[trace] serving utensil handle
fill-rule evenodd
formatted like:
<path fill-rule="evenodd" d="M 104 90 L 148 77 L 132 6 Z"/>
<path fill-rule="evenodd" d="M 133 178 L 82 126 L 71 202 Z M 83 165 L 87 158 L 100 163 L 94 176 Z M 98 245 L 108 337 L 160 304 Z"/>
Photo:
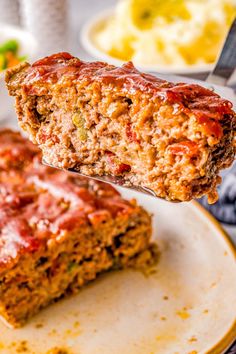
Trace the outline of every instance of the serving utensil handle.
<path fill-rule="evenodd" d="M 206 80 L 207 82 L 218 85 L 226 86 L 228 81 L 235 70 L 236 66 L 236 17 L 233 22 L 229 31 L 222 50 L 218 60 L 215 67 L 211 73 L 208 76 Z"/>

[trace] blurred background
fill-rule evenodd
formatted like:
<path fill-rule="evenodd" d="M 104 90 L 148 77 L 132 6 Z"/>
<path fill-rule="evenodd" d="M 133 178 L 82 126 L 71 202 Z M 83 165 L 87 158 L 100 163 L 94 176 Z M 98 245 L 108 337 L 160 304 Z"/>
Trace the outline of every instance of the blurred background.
<path fill-rule="evenodd" d="M 119 66 L 125 61 L 132 60 L 139 69 L 175 81 L 204 80 L 208 74 L 212 70 L 222 48 L 226 36 L 236 14 L 236 0 L 101 0 L 0 0 L 0 125 L 18 128 L 13 108 L 13 103 L 6 93 L 4 82 L 4 70 L 24 60 L 33 61 L 43 56 L 60 51 L 68 51 L 84 60 L 103 60 Z M 236 165 L 223 173 L 223 183 L 219 190 L 220 196 L 219 202 L 212 206 L 208 205 L 204 198 L 201 202 L 206 208 L 210 210 L 236 241 Z M 235 90 L 236 75 L 230 82 L 231 88 L 214 87 L 216 91 L 233 102 L 236 107 Z M 200 83 L 208 87 L 210 84 Z"/>

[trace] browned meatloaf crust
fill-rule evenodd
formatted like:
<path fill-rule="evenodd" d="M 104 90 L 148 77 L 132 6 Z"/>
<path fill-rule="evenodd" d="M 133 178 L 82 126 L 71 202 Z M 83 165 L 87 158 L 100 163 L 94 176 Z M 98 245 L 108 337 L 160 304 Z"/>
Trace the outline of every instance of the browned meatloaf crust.
<path fill-rule="evenodd" d="M 234 143 L 236 119 L 231 103 L 209 90 L 195 84 L 174 84 L 137 71 L 130 62 L 119 68 L 100 62 L 85 63 L 67 53 L 59 53 L 38 61 L 32 65 L 24 64 L 7 71 L 6 80 L 10 95 L 16 96 L 16 109 L 21 127 L 28 132 L 32 141 L 41 147 L 46 162 L 60 168 L 73 168 L 87 175 L 101 175 L 122 176 L 128 183 L 153 189 L 158 196 L 171 200 L 186 201 L 206 194 L 210 203 L 217 199 L 216 187 L 220 182 L 219 171 L 232 163 L 235 153 Z"/>
<path fill-rule="evenodd" d="M 40 164 L 41 156 L 36 147 L 16 133 L 9 130 L 0 130 L 0 314 L 10 325 L 17 326 L 23 324 L 26 319 L 54 300 L 68 293 L 75 292 L 82 286 L 89 281 L 96 278 L 97 274 L 106 270 L 131 266 L 141 266 L 154 260 L 155 248 L 150 242 L 151 232 L 151 219 L 149 214 L 133 200 L 129 202 L 123 199 L 114 188 L 106 184 L 46 167 Z"/>

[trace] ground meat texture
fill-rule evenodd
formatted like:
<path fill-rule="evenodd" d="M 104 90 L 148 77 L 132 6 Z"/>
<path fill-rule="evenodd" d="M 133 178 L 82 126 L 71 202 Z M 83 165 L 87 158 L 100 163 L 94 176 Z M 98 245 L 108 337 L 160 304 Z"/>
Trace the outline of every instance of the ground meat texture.
<path fill-rule="evenodd" d="M 175 84 L 138 72 L 130 62 L 119 68 L 100 62 L 86 63 L 66 53 L 59 53 L 38 61 L 32 65 L 22 64 L 15 68 L 7 70 L 6 80 L 10 95 L 16 96 L 16 109 L 21 127 L 29 133 L 31 140 L 41 148 L 46 162 L 57 167 L 67 169 L 72 168 L 89 176 L 101 175 L 120 176 L 129 184 L 150 188 L 159 196 L 168 200 L 187 201 L 207 194 L 209 202 L 214 202 L 217 198 L 216 186 L 220 183 L 219 171 L 231 165 L 235 155 L 235 145 L 236 117 L 230 102 L 221 98 L 215 93 L 198 85 L 181 83 Z"/>
<path fill-rule="evenodd" d="M 151 231 L 151 217 L 142 207 L 138 206 L 134 200 L 129 202 L 123 199 L 115 189 L 107 184 L 84 178 L 44 166 L 40 163 L 41 157 L 40 150 L 17 133 L 9 130 L 0 130 L 0 289 L 0 315 L 11 325 L 15 327 L 22 325 L 28 318 L 50 303 L 68 294 L 77 292 L 84 284 L 96 278 L 99 273 L 107 270 L 133 266 L 141 267 L 153 262 L 156 257 L 156 246 L 150 243 Z"/>

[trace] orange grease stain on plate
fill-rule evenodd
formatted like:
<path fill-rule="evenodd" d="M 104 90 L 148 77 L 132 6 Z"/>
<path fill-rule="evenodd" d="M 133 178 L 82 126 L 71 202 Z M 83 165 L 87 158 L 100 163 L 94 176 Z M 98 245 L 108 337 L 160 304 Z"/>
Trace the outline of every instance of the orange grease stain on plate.
<path fill-rule="evenodd" d="M 166 321 L 168 319 L 164 316 L 163 316 L 159 318 L 163 321 Z"/>
<path fill-rule="evenodd" d="M 198 339 L 194 336 L 193 336 L 187 340 L 191 343 L 192 342 L 196 342 L 197 340 Z"/>
<path fill-rule="evenodd" d="M 81 329 L 79 329 L 80 325 L 81 324 L 77 321 L 75 321 L 73 325 L 73 328 L 69 328 L 65 330 L 64 335 L 65 338 L 69 338 L 67 337 L 73 338 L 78 337 L 81 333 Z"/>
<path fill-rule="evenodd" d="M 158 341 L 166 341 L 164 342 L 169 341 L 167 342 L 171 341 L 174 341 L 178 338 L 174 335 L 167 334 L 164 334 L 156 336 L 155 340 L 156 339 Z"/>
<path fill-rule="evenodd" d="M 210 286 L 212 288 L 214 288 L 217 284 L 217 282 L 213 282 Z"/>
<path fill-rule="evenodd" d="M 44 324 L 42 323 L 36 323 L 35 326 L 35 328 L 39 328 L 37 329 L 42 328 L 43 328 Z"/>
<path fill-rule="evenodd" d="M 17 342 L 15 347 L 15 345 L 15 342 L 13 346 L 16 348 L 14 350 L 15 353 L 30 353 L 30 349 L 28 347 L 28 342 L 25 340 L 24 340 Z"/>
<path fill-rule="evenodd" d="M 182 310 L 176 312 L 176 313 L 181 319 L 185 320 L 189 318 L 190 316 L 189 312 L 188 312 L 184 309 Z"/>
<path fill-rule="evenodd" d="M 57 334 L 57 330 L 56 329 L 52 329 L 48 334 L 50 336 L 58 335 Z"/>
<path fill-rule="evenodd" d="M 80 325 L 81 324 L 77 321 L 75 321 L 73 325 L 75 327 L 73 328 L 78 328 Z"/>
<path fill-rule="evenodd" d="M 50 349 L 45 353 L 48 354 L 71 354 L 71 353 L 68 349 L 64 348 L 55 347 Z M 78 352 L 76 353 L 78 354 Z"/>

